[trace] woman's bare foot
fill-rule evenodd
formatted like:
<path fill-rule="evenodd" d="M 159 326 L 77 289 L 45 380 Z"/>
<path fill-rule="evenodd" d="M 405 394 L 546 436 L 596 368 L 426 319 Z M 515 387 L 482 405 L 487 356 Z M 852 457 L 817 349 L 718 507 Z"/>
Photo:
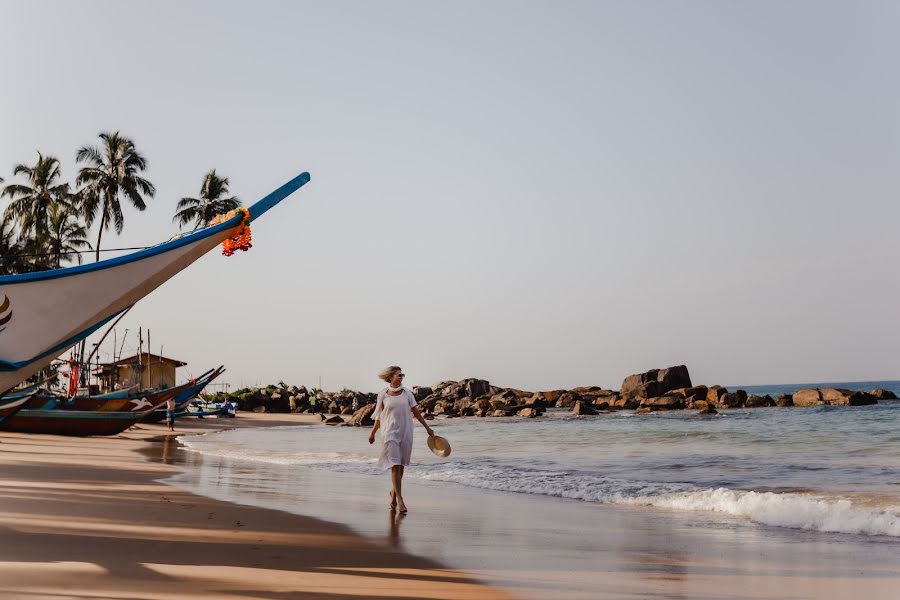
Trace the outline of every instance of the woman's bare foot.
<path fill-rule="evenodd" d="M 390 510 L 392 511 L 396 510 L 397 506 L 397 501 L 396 496 L 394 492 L 391 492 L 390 495 L 391 501 L 389 507 Z"/>
<path fill-rule="evenodd" d="M 401 514 L 406 514 L 408 511 L 406 506 L 401 496 L 398 501 L 398 512 Z"/>

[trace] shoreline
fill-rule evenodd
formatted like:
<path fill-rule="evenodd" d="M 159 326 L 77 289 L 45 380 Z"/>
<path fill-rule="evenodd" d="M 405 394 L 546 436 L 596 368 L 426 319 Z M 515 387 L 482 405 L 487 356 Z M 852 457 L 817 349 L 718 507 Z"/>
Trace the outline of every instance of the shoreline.
<path fill-rule="evenodd" d="M 61 598 L 144 598 L 153 599 L 198 598 L 324 598 L 393 597 L 510 600 L 508 593 L 480 582 L 465 573 L 375 542 L 334 521 L 219 500 L 189 492 L 162 479 L 176 474 L 179 468 L 165 463 L 166 441 L 185 434 L 244 427 L 302 424 L 302 419 L 244 415 L 220 428 L 213 422 L 178 424 L 179 430 L 169 435 L 164 426 L 144 425 L 112 438 L 89 438 L 3 433 L 0 437 L 0 494 L 4 511 L 0 517 L 5 542 L 0 550 L 0 597 Z M 144 453 L 160 442 L 160 462 L 149 461 Z"/>
<path fill-rule="evenodd" d="M 692 598 L 841 599 L 855 595 L 888 600 L 900 584 L 900 545 L 889 538 L 873 539 L 861 536 L 780 528 L 748 522 L 744 518 L 650 507 L 610 505 L 546 496 L 470 487 L 445 481 L 403 480 L 410 513 L 400 524 L 389 519 L 386 504 L 388 481 L 380 475 L 309 468 L 291 460 L 270 462 L 188 450 L 181 455 L 187 467 L 175 485 L 209 496 L 333 519 L 373 540 L 401 548 L 417 556 L 425 556 L 475 577 L 523 599 L 542 600 L 549 597 L 570 600 L 656 597 L 660 599 Z M 353 429 L 313 428 L 336 441 Z M 277 444 L 290 453 L 290 429 L 282 429 Z M 248 445 L 254 431 L 229 438 Z M 536 421 L 522 421 L 521 427 L 534 427 Z M 497 421 L 500 429 L 518 425 Z"/>

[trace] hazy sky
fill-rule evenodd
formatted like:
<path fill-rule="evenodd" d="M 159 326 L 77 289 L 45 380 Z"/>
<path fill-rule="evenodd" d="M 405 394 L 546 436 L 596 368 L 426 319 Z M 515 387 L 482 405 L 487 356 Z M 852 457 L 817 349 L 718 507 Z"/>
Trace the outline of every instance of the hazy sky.
<path fill-rule="evenodd" d="M 106 247 L 155 244 L 177 231 L 171 220 L 178 198 L 197 194 L 205 171 L 214 167 L 231 178 L 233 190 L 248 204 L 306 169 L 313 182 L 253 226 L 254 249 L 228 259 L 213 252 L 142 301 L 118 328 L 133 349 L 137 327 L 150 328 L 154 350 L 187 361 L 194 374 L 223 363 L 234 385 L 278 381 L 375 390 L 380 367 L 400 363 L 414 385 L 475 375 L 501 385 L 540 389 L 592 384 L 617 387 L 626 374 L 685 362 L 697 383 L 738 384 L 900 378 L 900 234 L 900 4 L 893 2 L 218 2 L 16 2 L 0 2 L 0 174 L 10 180 L 13 164 L 34 161 L 37 150 L 60 157 L 65 178 L 75 178 L 74 152 L 104 130 L 121 130 L 146 154 L 158 193 L 144 213 L 127 209 L 124 235 L 103 236 Z"/>

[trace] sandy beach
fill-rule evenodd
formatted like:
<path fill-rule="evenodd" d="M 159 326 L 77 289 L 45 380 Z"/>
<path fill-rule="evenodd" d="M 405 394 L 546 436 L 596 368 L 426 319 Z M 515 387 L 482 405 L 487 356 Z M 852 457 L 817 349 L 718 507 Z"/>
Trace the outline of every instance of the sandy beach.
<path fill-rule="evenodd" d="M 46 600 L 58 598 L 131 599 L 219 598 L 223 599 L 364 598 L 502 599 L 510 597 L 461 573 L 369 540 L 341 525 L 272 510 L 227 503 L 191 494 L 156 480 L 172 475 L 176 469 L 163 463 L 147 461 L 138 451 L 149 447 L 166 448 L 157 442 L 165 427 L 143 425 L 115 438 L 80 438 L 0 433 L 0 480 L 2 543 L 0 550 L 0 598 Z M 236 426 L 241 427 L 302 422 L 303 417 L 243 416 L 239 419 L 197 422 L 179 427 L 181 433 Z"/>
<path fill-rule="evenodd" d="M 0 598 L 174 599 L 179 598 L 407 598 L 460 599 L 541 598 L 790 599 L 893 598 L 900 584 L 897 545 L 889 540 L 863 561 L 854 555 L 873 547 L 811 533 L 800 537 L 700 527 L 692 519 L 673 512 L 602 507 L 538 497 L 520 497 L 497 491 L 439 487 L 412 480 L 406 486 L 412 513 L 399 519 L 389 515 L 382 488 L 363 475 L 315 472 L 287 465 L 280 470 L 252 464 L 244 467 L 248 493 L 230 479 L 233 466 L 182 449 L 162 425 L 142 425 L 114 438 L 74 438 L 0 433 L 0 487 L 4 544 L 0 553 Z M 318 416 L 248 414 L 234 420 L 183 421 L 176 436 L 224 429 L 317 424 Z M 259 491 L 266 478 L 292 479 L 293 494 Z M 543 517 L 554 511 L 551 527 Z"/>

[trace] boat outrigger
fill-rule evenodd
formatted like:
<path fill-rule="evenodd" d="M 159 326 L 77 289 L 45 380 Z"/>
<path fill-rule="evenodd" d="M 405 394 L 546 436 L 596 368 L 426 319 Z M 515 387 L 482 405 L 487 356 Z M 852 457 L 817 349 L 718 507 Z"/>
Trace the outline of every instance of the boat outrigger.
<path fill-rule="evenodd" d="M 259 217 L 309 181 L 311 176 L 304 172 L 248 208 L 221 222 L 131 254 L 90 264 L 48 271 L 5 276 L 0 276 L 0 394 L 10 390 L 51 363 L 53 359 L 93 333 L 217 245 L 244 232 L 248 222 Z"/>

